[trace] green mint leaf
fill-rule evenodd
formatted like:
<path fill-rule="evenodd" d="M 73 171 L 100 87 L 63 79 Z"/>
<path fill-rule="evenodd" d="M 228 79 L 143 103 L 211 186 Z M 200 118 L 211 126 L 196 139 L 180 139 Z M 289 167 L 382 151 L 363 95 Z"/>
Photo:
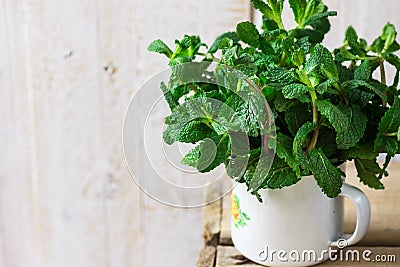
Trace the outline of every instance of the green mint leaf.
<path fill-rule="evenodd" d="M 388 53 L 385 57 L 386 61 L 392 65 L 398 70 L 396 71 L 400 71 L 400 59 L 397 55 L 392 53 Z"/>
<path fill-rule="evenodd" d="M 387 176 L 389 175 L 387 171 L 388 166 L 391 161 L 392 157 L 392 156 L 388 154 L 387 153 L 386 158 L 378 178 L 381 179 L 384 177 L 382 176 Z"/>
<path fill-rule="evenodd" d="M 310 24 L 310 25 L 313 29 L 321 32 L 325 34 L 328 33 L 331 27 L 331 26 L 330 22 L 328 18 L 323 18 L 321 19 L 320 19 L 311 23 Z"/>
<path fill-rule="evenodd" d="M 376 159 L 363 159 L 357 158 L 353 161 L 356 167 L 358 175 L 357 175 L 362 183 L 372 188 L 377 189 L 384 189 L 384 187 L 379 178 L 379 174 L 381 173 L 381 169 L 376 161 Z"/>
<path fill-rule="evenodd" d="M 309 162 L 311 171 L 318 185 L 322 190 L 328 197 L 333 198 L 337 196 L 341 191 L 341 187 L 343 182 L 342 177 L 343 173 L 336 167 L 332 164 L 323 152 L 319 149 L 313 149 L 309 151 Z"/>
<path fill-rule="evenodd" d="M 356 68 L 354 72 L 354 79 L 357 80 L 362 80 L 367 82 L 370 78 L 371 74 L 371 69 L 370 65 L 369 60 L 366 60 L 362 62 L 361 65 Z"/>
<path fill-rule="evenodd" d="M 337 12 L 335 11 L 327 11 L 329 12 L 325 12 L 317 14 L 316 14 L 308 18 L 304 21 L 303 25 L 311 25 L 316 22 L 323 19 L 328 17 L 331 16 L 336 16 L 337 14 Z"/>
<path fill-rule="evenodd" d="M 300 166 L 298 161 L 294 159 L 293 152 L 293 141 L 290 137 L 285 135 L 281 133 L 278 133 L 277 136 L 276 147 L 275 151 L 277 156 L 282 159 L 290 166 L 299 178 L 301 177 L 300 172 Z"/>
<path fill-rule="evenodd" d="M 170 110 L 172 110 L 179 105 L 178 101 L 176 100 L 171 91 L 164 82 L 161 82 L 160 87 L 164 95 L 164 97 L 166 101 L 169 106 Z"/>
<path fill-rule="evenodd" d="M 306 157 L 304 148 L 308 146 L 309 142 L 309 136 L 313 131 L 315 127 L 315 123 L 311 122 L 306 123 L 300 127 L 295 136 L 295 138 L 293 142 L 293 153 L 295 158 L 301 165 L 306 172 L 308 169 L 308 162 L 307 157 Z"/>
<path fill-rule="evenodd" d="M 238 44 L 239 40 L 239 38 L 235 32 L 227 32 L 218 36 L 210 47 L 208 51 L 210 53 L 215 53 L 219 48 L 221 41 L 225 39 L 232 40 L 232 45 L 230 46 Z"/>
<path fill-rule="evenodd" d="M 201 172 L 207 172 L 213 169 L 218 166 L 225 161 L 229 151 L 230 144 L 230 140 L 229 135 L 225 134 L 211 138 L 205 139 L 198 145 L 195 148 L 188 152 L 182 160 L 183 164 L 194 167 Z"/>
<path fill-rule="evenodd" d="M 338 76 L 338 71 L 334 62 L 332 55 L 328 49 L 322 45 L 318 44 L 312 49 L 310 57 L 306 62 L 305 65 L 305 69 L 307 73 L 316 72 L 314 71 L 322 70 L 322 73 L 328 78 L 337 78 Z"/>
<path fill-rule="evenodd" d="M 290 132 L 295 136 L 297 132 L 302 125 L 304 125 L 307 121 L 311 120 L 312 116 L 311 112 L 308 107 L 307 105 L 298 105 L 292 108 L 291 108 L 285 112 L 285 121 L 287 125 Z"/>
<path fill-rule="evenodd" d="M 305 10 L 307 5 L 307 1 L 305 0 L 289 0 L 290 8 L 291 8 L 294 15 L 295 21 L 299 24 L 301 24 L 303 19 L 304 11 Z"/>
<path fill-rule="evenodd" d="M 275 18 L 274 17 L 273 11 L 272 11 L 271 7 L 262 0 L 253 0 L 249 1 L 251 2 L 255 9 L 259 10 L 261 13 L 271 19 Z"/>
<path fill-rule="evenodd" d="M 269 172 L 268 173 L 263 184 L 262 184 L 261 188 L 278 189 L 295 184 L 299 181 L 300 181 L 300 179 L 289 165 L 283 160 L 278 157 L 275 157 L 275 158 Z"/>
<path fill-rule="evenodd" d="M 400 75 L 400 71 L 398 70 L 397 69 L 396 73 L 395 77 L 394 77 L 392 86 L 391 87 L 397 88 L 398 84 L 399 86 Z"/>
<path fill-rule="evenodd" d="M 400 44 L 396 41 L 394 41 L 389 47 L 386 51 L 386 52 L 391 53 L 398 52 L 396 51 L 400 50 Z"/>
<path fill-rule="evenodd" d="M 266 71 L 260 74 L 260 78 L 264 80 L 269 85 L 280 87 L 292 83 L 296 81 L 294 77 L 293 73 L 284 68 L 278 67 L 271 67 Z"/>
<path fill-rule="evenodd" d="M 282 112 L 286 111 L 291 108 L 297 105 L 298 103 L 298 101 L 297 100 L 293 100 L 287 99 L 283 96 L 282 92 L 278 92 L 276 96 L 273 103 L 275 108 L 278 112 Z"/>
<path fill-rule="evenodd" d="M 366 185 L 372 188 L 377 189 L 384 189 L 384 187 L 380 180 L 378 176 L 381 172 L 381 170 L 375 159 L 364 159 L 356 158 L 354 162 L 361 182 Z"/>
<path fill-rule="evenodd" d="M 204 139 L 207 138 L 215 137 L 217 135 L 208 125 L 203 122 L 199 121 L 192 121 L 188 123 L 187 123 L 181 130 L 178 135 L 177 141 L 187 143 L 195 143 Z"/>
<path fill-rule="evenodd" d="M 386 52 L 389 48 L 394 42 L 396 38 L 397 33 L 393 24 L 389 23 L 388 23 L 384 26 L 383 31 L 380 37 L 385 41 L 384 48 L 384 49 Z"/>
<path fill-rule="evenodd" d="M 345 132 L 349 124 L 348 118 L 346 116 L 337 106 L 333 105 L 330 101 L 326 100 L 316 100 L 315 104 L 319 112 L 328 119 L 328 120 L 332 125 L 336 131 L 337 132 Z"/>
<path fill-rule="evenodd" d="M 297 28 L 292 30 L 291 31 L 291 32 L 296 39 L 307 38 L 308 38 L 310 43 L 315 44 L 317 44 L 323 41 L 325 35 L 323 31 L 306 28 L 304 29 Z"/>
<path fill-rule="evenodd" d="M 358 56 L 355 55 L 348 50 L 344 47 L 341 47 L 339 50 L 339 54 L 337 54 L 337 58 L 340 54 L 341 59 L 340 57 L 340 62 L 342 62 L 348 60 L 358 60 Z M 337 59 L 339 60 L 338 57 Z"/>
<path fill-rule="evenodd" d="M 182 104 L 173 109 L 171 114 L 165 118 L 165 122 L 168 126 L 163 133 L 163 139 L 167 144 L 171 144 L 178 141 L 180 132 L 185 125 L 189 122 L 195 119 L 204 121 L 209 122 L 216 120 L 219 122 L 219 117 L 223 104 L 218 101 L 209 98 L 203 97 L 199 97 L 194 99 L 188 100 Z M 231 125 L 224 125 L 225 127 L 229 127 Z"/>
<path fill-rule="evenodd" d="M 320 113 L 327 118 L 337 132 L 336 141 L 339 149 L 347 149 L 356 145 L 357 142 L 361 139 L 364 134 L 368 120 L 361 110 L 359 106 L 355 105 L 351 107 L 341 105 L 338 107 L 326 100 L 317 100 L 315 104 Z"/>
<path fill-rule="evenodd" d="M 286 98 L 290 99 L 297 98 L 302 95 L 309 91 L 309 88 L 303 84 L 293 83 L 294 84 L 290 84 L 283 87 L 282 92 L 285 97 Z"/>
<path fill-rule="evenodd" d="M 355 146 L 359 140 L 363 137 L 366 127 L 368 119 L 361 110 L 359 106 L 355 105 L 351 107 L 346 106 L 342 105 L 344 106 L 340 106 L 340 109 L 345 116 L 347 117 L 348 121 L 347 127 L 344 130 L 337 133 L 336 141 L 339 149 L 347 149 Z"/>
<path fill-rule="evenodd" d="M 260 45 L 259 38 L 260 40 L 260 35 L 256 27 L 253 23 L 249 22 L 243 22 L 238 24 L 236 28 L 236 32 L 239 38 L 245 43 L 258 48 Z"/>
<path fill-rule="evenodd" d="M 262 17 L 262 25 L 261 27 L 263 31 L 270 31 L 274 30 L 279 29 L 279 26 L 276 21 L 275 21 L 264 15 Z"/>
<path fill-rule="evenodd" d="M 370 143 L 365 143 L 367 144 L 358 144 L 354 147 L 344 151 L 345 156 L 343 156 L 347 159 L 355 159 L 357 158 L 366 160 L 370 160 L 374 159 L 374 160 L 378 157 L 378 153 L 374 151 L 374 145 Z"/>
<path fill-rule="evenodd" d="M 331 78 L 321 83 L 315 88 L 318 93 L 322 95 L 323 94 L 330 91 L 331 86 L 336 83 L 340 81 L 339 80 L 338 78 Z M 332 93 L 336 93 L 336 90 L 332 89 Z"/>
<path fill-rule="evenodd" d="M 321 125 L 319 128 L 319 133 L 317 143 L 315 147 L 321 148 L 327 157 L 331 158 L 335 157 L 333 155 L 337 153 L 336 134 L 335 130 L 329 128 Z"/>
<path fill-rule="evenodd" d="M 162 40 L 158 39 L 154 41 L 148 46 L 148 49 L 149 51 L 158 53 L 166 55 L 169 59 L 173 54 L 173 52 L 171 50 Z"/>
<path fill-rule="evenodd" d="M 343 88 L 348 90 L 350 91 L 356 89 L 360 87 L 367 89 L 367 91 L 370 91 L 374 93 L 380 97 L 384 102 L 387 102 L 387 97 L 384 92 L 377 87 L 375 87 L 371 85 L 367 82 L 362 80 L 351 80 L 344 82 L 342 85 Z"/>
<path fill-rule="evenodd" d="M 227 102 L 225 104 L 233 109 L 235 113 L 235 120 L 237 120 L 233 122 L 233 126 L 239 124 L 242 131 L 251 136 L 258 136 L 261 122 L 265 122 L 264 99 L 260 96 L 250 92 L 239 92 L 237 96 L 236 94 L 228 98 Z"/>
<path fill-rule="evenodd" d="M 397 131 L 400 126 L 400 100 L 397 96 L 396 98 L 395 96 L 393 105 L 387 110 L 385 114 L 382 118 L 380 123 L 379 124 L 378 128 L 379 132 L 384 133 L 388 133 L 397 132 Z"/>
<path fill-rule="evenodd" d="M 384 48 L 385 41 L 380 37 L 379 37 L 375 39 L 371 46 L 371 50 L 374 52 L 379 53 L 381 53 Z"/>
<path fill-rule="evenodd" d="M 345 33 L 345 37 L 348 44 L 352 50 L 352 51 L 355 55 L 364 56 L 365 54 L 361 47 L 360 43 L 358 41 L 358 36 L 355 30 L 352 26 L 349 26 L 346 31 Z"/>
<path fill-rule="evenodd" d="M 276 30 L 267 31 L 262 33 L 261 36 L 268 42 L 274 41 L 278 39 L 281 39 L 287 36 L 288 35 L 287 31 L 286 31 L 282 29 L 274 29 Z"/>
<path fill-rule="evenodd" d="M 384 136 L 383 134 L 379 133 L 376 138 L 374 144 L 374 148 L 375 152 L 383 153 L 387 153 L 388 155 L 393 156 L 396 154 L 399 149 L 399 145 L 396 137 L 392 137 Z"/>

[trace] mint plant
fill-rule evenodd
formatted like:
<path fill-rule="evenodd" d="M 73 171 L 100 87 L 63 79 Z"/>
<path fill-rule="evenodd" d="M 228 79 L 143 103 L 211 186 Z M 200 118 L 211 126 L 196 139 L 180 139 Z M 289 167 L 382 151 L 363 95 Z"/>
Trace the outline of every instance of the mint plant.
<path fill-rule="evenodd" d="M 269 172 L 254 180 L 261 149 L 260 139 L 261 131 L 258 119 L 235 93 L 219 86 L 196 82 L 177 86 L 173 81 L 177 77 L 171 77 L 171 81 L 160 84 L 172 113 L 164 120 L 168 126 L 163 134 L 165 143 L 184 142 L 198 145 L 181 160 L 184 164 L 195 167 L 201 172 L 207 172 L 224 163 L 228 169 L 229 161 L 238 156 L 231 149 L 233 131 L 249 135 L 249 149 L 246 153 L 247 160 L 244 172 L 239 175 L 228 174 L 240 182 L 246 183 L 252 193 L 257 194 L 257 190 L 264 188 L 280 188 L 294 184 L 300 180 L 302 176 L 313 175 L 317 183 L 328 197 L 335 197 L 339 194 L 344 174 L 338 167 L 345 162 L 354 160 L 360 181 L 372 188 L 383 189 L 382 177 L 388 175 L 386 170 L 392 157 L 400 152 L 400 114 L 399 83 L 400 59 L 395 53 L 400 49 L 394 25 L 388 23 L 377 38 L 370 44 L 358 36 L 354 28 L 349 26 L 346 31 L 343 45 L 331 52 L 321 43 L 330 29 L 329 16 L 336 16 L 336 11 L 329 11 L 323 0 L 288 0 L 298 26 L 292 29 L 286 29 L 282 22 L 283 0 L 250 0 L 254 7 L 263 14 L 263 22 L 260 30 L 251 22 L 238 23 L 235 31 L 220 34 L 211 46 L 202 43 L 199 37 L 186 35 L 180 40 L 175 41 L 176 46 L 173 51 L 161 40 L 152 41 L 148 49 L 168 57 L 170 66 L 177 66 L 189 62 L 216 62 L 220 65 L 231 67 L 245 74 L 259 87 L 270 106 L 275 119 L 276 139 L 270 141 L 271 148 L 275 148 L 275 157 Z M 178 107 L 194 98 L 201 102 L 205 97 L 220 101 L 236 112 L 240 127 L 233 129 L 218 127 L 213 116 L 188 121 Z M 385 67 L 392 65 L 396 70 L 394 81 L 387 81 Z M 204 157 L 210 142 L 214 143 L 213 158 Z M 382 166 L 378 165 L 377 158 L 381 152 L 388 156 Z M 380 80 L 374 79 L 373 72 L 379 72 Z"/>

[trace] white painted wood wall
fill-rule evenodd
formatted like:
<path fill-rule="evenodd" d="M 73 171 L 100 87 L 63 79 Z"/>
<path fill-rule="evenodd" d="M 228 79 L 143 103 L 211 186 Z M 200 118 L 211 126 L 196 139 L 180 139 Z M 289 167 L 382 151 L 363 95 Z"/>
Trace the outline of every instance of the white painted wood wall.
<path fill-rule="evenodd" d="M 0 0 L 0 267 L 113 267 L 194 266 L 197 251 L 202 246 L 201 229 L 202 210 L 185 210 L 166 207 L 144 196 L 132 181 L 124 164 L 121 141 L 122 120 L 125 109 L 132 95 L 146 78 L 165 67 L 166 61 L 160 56 L 147 53 L 146 48 L 152 39 L 161 38 L 172 44 L 174 39 L 186 33 L 201 35 L 208 44 L 220 33 L 232 29 L 237 22 L 250 19 L 251 14 L 248 0 L 188 0 L 184 1 L 138 0 Z M 390 20 L 400 27 L 400 2 L 393 0 L 377 0 L 339 1 L 329 0 L 330 7 L 339 11 L 340 16 L 333 21 L 337 28 L 327 39 L 329 46 L 341 43 L 345 26 L 350 23 L 369 39 L 378 34 L 385 22 Z"/>

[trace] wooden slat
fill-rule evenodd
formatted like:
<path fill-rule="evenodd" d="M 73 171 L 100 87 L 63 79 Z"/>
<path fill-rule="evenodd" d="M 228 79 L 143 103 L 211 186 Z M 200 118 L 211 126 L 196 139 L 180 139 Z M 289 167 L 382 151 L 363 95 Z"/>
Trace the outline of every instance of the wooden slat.
<path fill-rule="evenodd" d="M 222 203 L 222 211 L 221 226 L 221 230 L 219 242 L 222 245 L 232 245 L 231 232 L 231 199 L 230 195 L 228 195 L 223 198 Z"/>
<path fill-rule="evenodd" d="M 235 266 L 250 267 L 259 266 L 259 265 L 252 262 L 239 253 L 236 248 L 232 246 L 218 246 L 217 249 L 216 267 L 230 267 Z"/>
<path fill-rule="evenodd" d="M 346 248 L 341 252 L 344 254 L 338 253 L 338 260 L 334 261 L 327 261 L 319 266 L 339 267 L 344 266 L 344 267 L 348 266 L 352 266 L 363 267 L 361 266 L 393 267 L 398 266 L 400 258 L 400 247 L 376 247 L 373 246 L 369 247 L 354 247 Z M 353 261 L 352 256 L 348 250 L 353 250 L 351 251 L 357 250 L 359 253 L 360 261 Z M 372 254 L 367 254 L 370 261 L 363 260 L 362 256 L 365 250 L 370 250 Z M 377 260 L 383 259 L 383 255 L 387 260 L 389 255 L 391 258 L 389 262 L 377 262 L 376 257 L 378 254 L 380 258 Z M 339 260 L 341 256 L 343 260 Z"/>
<path fill-rule="evenodd" d="M 348 266 L 372 266 L 391 267 L 398 266 L 398 262 L 400 258 L 400 247 L 353 247 L 342 250 L 344 251 L 332 255 L 337 255 L 337 261 L 327 261 L 317 266 L 335 267 Z M 229 267 L 240 266 L 249 267 L 262 266 L 250 261 L 244 257 L 237 251 L 235 247 L 231 246 L 218 246 L 217 251 L 216 267 Z M 359 251 L 359 261 L 355 260 L 352 260 L 353 258 L 352 253 L 347 252 L 349 249 Z M 370 261 L 366 261 L 362 259 L 363 252 L 367 250 L 371 250 L 372 254 L 365 254 L 369 257 Z M 383 259 L 382 256 L 385 256 L 387 260 L 391 257 L 390 262 L 378 262 L 375 260 L 377 255 Z M 355 255 L 354 259 L 358 259 Z"/>
<path fill-rule="evenodd" d="M 145 238 L 142 232 L 142 223 L 143 215 L 140 209 L 142 195 L 128 172 L 123 158 L 121 137 L 122 133 L 122 123 L 127 105 L 138 87 L 136 71 L 141 67 L 135 64 L 138 33 L 135 31 L 136 5 L 135 1 L 115 0 L 97 0 L 97 26 L 98 54 L 99 58 L 95 67 L 98 73 L 99 90 L 101 94 L 101 104 L 103 151 L 104 157 L 103 170 L 106 178 L 104 182 L 104 194 L 105 208 L 104 212 L 105 230 L 105 245 L 107 249 L 107 266 L 124 266 L 128 267 L 145 266 L 145 253 L 144 246 Z"/>
<path fill-rule="evenodd" d="M 206 191 L 206 203 L 212 203 L 204 207 L 204 219 L 203 223 L 204 227 L 203 236 L 206 246 L 217 246 L 219 241 L 221 226 L 222 200 L 217 198 L 221 195 L 221 186 L 210 186 Z M 215 201 L 215 199 L 219 199 Z"/>
<path fill-rule="evenodd" d="M 36 256 L 40 248 L 36 240 L 37 221 L 35 215 L 35 205 L 37 201 L 37 195 L 33 194 L 32 188 L 36 178 L 35 171 L 33 140 L 32 109 L 32 91 L 28 85 L 26 49 L 28 42 L 28 37 L 24 29 L 23 5 L 21 1 L 5 0 L 0 2 L 0 131 L 0 266 L 14 266 L 18 267 L 27 266 L 37 267 L 41 265 Z"/>
<path fill-rule="evenodd" d="M 106 152 L 104 145 L 108 142 L 102 134 L 107 124 L 102 117 L 104 109 L 99 77 L 102 65 L 99 56 L 97 28 L 97 8 L 96 1 L 82 1 L 78 0 L 64 1 L 59 0 L 49 1 L 41 1 L 25 0 L 23 6 L 25 30 L 28 36 L 28 41 L 26 49 L 28 56 L 26 66 L 29 79 L 28 87 L 32 90 L 33 131 L 31 135 L 35 140 L 35 149 L 32 159 L 36 165 L 36 179 L 33 187 L 37 197 L 35 211 L 38 221 L 36 232 L 40 249 L 37 254 L 40 259 L 40 266 L 93 266 L 104 267 L 108 266 L 108 251 L 106 235 L 107 229 L 105 217 L 105 193 L 109 178 L 107 167 Z"/>
<path fill-rule="evenodd" d="M 197 262 L 196 267 L 214 267 L 215 265 L 216 250 L 217 250 L 215 246 L 205 246 L 199 253 Z"/>

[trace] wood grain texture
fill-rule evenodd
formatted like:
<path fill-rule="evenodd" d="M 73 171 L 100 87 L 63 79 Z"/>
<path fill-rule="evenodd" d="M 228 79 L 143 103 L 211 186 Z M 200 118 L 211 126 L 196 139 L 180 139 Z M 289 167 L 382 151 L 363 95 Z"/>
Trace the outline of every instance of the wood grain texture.
<path fill-rule="evenodd" d="M 208 44 L 220 33 L 234 29 L 236 23 L 249 18 L 250 9 L 247 0 L 223 1 L 164 1 L 113 0 L 109 1 L 5 0 L 0 3 L 0 100 L 1 118 L 0 139 L 1 147 L 0 180 L 0 266 L 31 266 L 35 267 L 94 266 L 191 266 L 195 264 L 197 251 L 202 245 L 201 233 L 202 209 L 184 210 L 167 207 L 143 195 L 134 184 L 125 166 L 122 154 L 121 134 L 124 112 L 131 97 L 145 80 L 167 66 L 165 58 L 147 52 L 147 45 L 154 39 L 161 38 L 172 44 L 175 38 L 180 38 L 185 34 L 200 34 Z"/>
<path fill-rule="evenodd" d="M 40 248 L 39 254 L 41 266 L 108 266 L 108 259 L 106 234 L 107 228 L 104 214 L 105 204 L 105 184 L 108 178 L 106 168 L 106 156 L 104 148 L 103 123 L 101 115 L 103 110 L 99 76 L 100 70 L 100 62 L 97 38 L 97 10 L 96 1 L 74 1 L 25 1 L 25 26 L 27 31 L 29 44 L 27 48 L 29 55 L 27 66 L 30 80 L 28 85 L 33 90 L 33 101 L 35 152 L 33 156 L 36 162 L 37 176 L 34 190 L 38 192 L 37 215 L 39 219 L 37 231 Z"/>
<path fill-rule="evenodd" d="M 344 251 L 337 253 L 337 260 L 327 261 L 317 265 L 319 266 L 335 267 L 348 266 L 368 266 L 391 267 L 398 266 L 397 262 L 400 256 L 400 247 L 353 247 L 342 250 Z M 241 255 L 234 246 L 218 246 L 217 250 L 216 267 L 233 267 L 235 266 L 250 267 L 263 266 L 252 262 Z M 367 249 L 371 251 L 372 254 L 366 254 L 371 261 L 367 261 L 363 260 L 362 255 Z M 346 252 L 351 249 L 351 250 L 358 251 L 359 258 L 352 252 Z M 386 262 L 377 262 L 377 259 L 385 259 L 381 256 L 385 256 Z M 378 255 L 379 258 L 374 258 Z M 353 260 L 353 254 L 355 260 Z"/>
<path fill-rule="evenodd" d="M 222 200 L 222 212 L 221 229 L 219 243 L 222 245 L 232 245 L 231 232 L 231 223 L 232 219 L 231 206 L 231 197 L 230 195 L 225 197 Z"/>
<path fill-rule="evenodd" d="M 27 85 L 28 78 L 26 70 L 26 37 L 24 27 L 24 20 L 21 1 L 0 1 L 0 8 L 0 139 L 0 266 L 39 266 L 36 256 L 39 247 L 35 239 L 37 227 L 35 212 L 35 203 L 37 203 L 37 197 L 32 190 L 36 177 L 35 163 L 32 157 L 34 151 L 32 135 L 33 128 L 32 121 L 32 90 Z"/>
<path fill-rule="evenodd" d="M 198 260 L 196 264 L 196 267 L 214 267 L 215 265 L 216 250 L 217 250 L 215 246 L 206 246 L 199 252 L 198 259 Z"/>
<path fill-rule="evenodd" d="M 136 57 L 137 37 L 138 33 L 134 23 L 137 14 L 136 9 L 137 1 L 111 0 L 101 0 L 96 3 L 97 13 L 96 17 L 97 29 L 98 55 L 99 59 L 96 68 L 98 72 L 99 90 L 101 94 L 101 129 L 104 159 L 103 165 L 105 178 L 104 185 L 104 198 L 105 243 L 107 256 L 106 260 L 107 266 L 146 266 L 145 258 L 137 255 L 144 255 L 144 244 L 145 240 L 142 231 L 142 213 L 140 209 L 143 196 L 131 177 L 126 168 L 123 156 L 121 139 L 124 114 L 131 97 L 136 91 L 138 87 L 137 78 L 138 65 L 134 64 Z"/>
<path fill-rule="evenodd" d="M 203 229 L 204 227 L 203 236 L 206 246 L 216 246 L 219 242 L 221 227 L 222 199 L 217 199 L 221 194 L 221 188 L 216 186 L 212 187 L 211 186 L 208 188 L 206 188 L 206 198 L 205 196 L 206 202 L 204 203 L 211 203 L 205 207 L 204 210 Z M 219 200 L 214 201 L 215 199 Z"/>

